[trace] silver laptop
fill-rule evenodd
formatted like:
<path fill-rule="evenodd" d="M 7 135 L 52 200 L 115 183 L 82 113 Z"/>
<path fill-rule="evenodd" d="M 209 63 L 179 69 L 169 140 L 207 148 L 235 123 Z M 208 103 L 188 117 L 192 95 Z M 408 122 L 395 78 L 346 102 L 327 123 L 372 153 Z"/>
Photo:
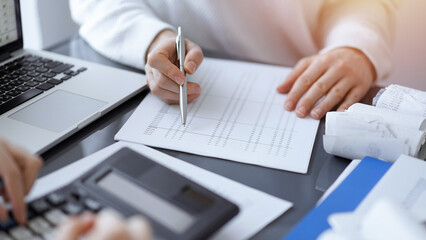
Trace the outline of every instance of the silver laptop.
<path fill-rule="evenodd" d="M 0 136 L 27 149 L 33 153 L 41 153 L 90 123 L 140 91 L 147 84 L 144 75 L 108 67 L 48 52 L 23 49 L 23 41 L 19 0 L 2 0 L 0 4 Z"/>

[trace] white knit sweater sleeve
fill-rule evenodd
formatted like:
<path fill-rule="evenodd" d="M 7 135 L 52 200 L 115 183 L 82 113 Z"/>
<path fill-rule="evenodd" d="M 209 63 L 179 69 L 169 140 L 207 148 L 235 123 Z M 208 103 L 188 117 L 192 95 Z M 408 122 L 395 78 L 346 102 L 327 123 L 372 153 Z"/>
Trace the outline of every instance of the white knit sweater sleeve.
<path fill-rule="evenodd" d="M 396 13 L 399 4 L 399 0 L 326 0 L 319 17 L 320 29 L 320 46 L 322 49 L 319 53 L 323 53 L 339 47 L 350 47 L 358 49 L 364 53 L 369 58 L 376 70 L 377 79 L 385 78 L 391 72 L 392 63 L 391 50 L 393 42 Z"/>
<path fill-rule="evenodd" d="M 174 29 L 171 25 L 160 20 L 145 2 L 141 0 L 70 0 L 70 7 L 72 16 L 75 22 L 80 25 L 80 35 L 96 50 L 105 56 L 113 60 L 136 68 L 143 69 L 148 48 L 153 40 L 162 30 L 169 29 Z"/>

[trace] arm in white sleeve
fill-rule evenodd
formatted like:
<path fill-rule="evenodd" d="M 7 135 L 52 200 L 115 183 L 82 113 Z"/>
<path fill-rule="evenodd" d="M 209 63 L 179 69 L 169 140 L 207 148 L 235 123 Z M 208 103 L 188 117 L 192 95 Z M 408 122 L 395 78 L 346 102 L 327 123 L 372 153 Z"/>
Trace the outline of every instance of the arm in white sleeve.
<path fill-rule="evenodd" d="M 80 25 L 80 35 L 96 50 L 105 56 L 115 61 L 140 69 L 144 69 L 147 51 L 151 43 L 160 32 L 166 29 L 170 29 L 175 30 L 172 26 L 160 20 L 145 2 L 141 0 L 70 0 L 70 7 L 73 19 Z"/>
<path fill-rule="evenodd" d="M 319 18 L 320 29 L 318 38 L 320 47 L 322 48 L 321 53 L 323 53 L 339 47 L 351 47 L 359 50 L 367 56 L 375 68 L 376 72 L 376 78 L 380 79 L 384 78 L 390 73 L 392 65 L 391 50 L 393 43 L 396 13 L 399 2 L 398 0 L 325 0 Z"/>

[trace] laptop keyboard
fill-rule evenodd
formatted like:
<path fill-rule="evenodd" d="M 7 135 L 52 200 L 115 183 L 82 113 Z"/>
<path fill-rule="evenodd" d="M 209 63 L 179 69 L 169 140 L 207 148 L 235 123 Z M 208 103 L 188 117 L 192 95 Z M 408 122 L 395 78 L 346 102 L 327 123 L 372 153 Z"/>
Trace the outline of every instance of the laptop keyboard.
<path fill-rule="evenodd" d="M 26 55 L 0 66 L 0 115 L 46 91 L 79 74 L 87 70 L 87 68 L 83 67 L 75 70 L 73 65 L 33 55 Z"/>

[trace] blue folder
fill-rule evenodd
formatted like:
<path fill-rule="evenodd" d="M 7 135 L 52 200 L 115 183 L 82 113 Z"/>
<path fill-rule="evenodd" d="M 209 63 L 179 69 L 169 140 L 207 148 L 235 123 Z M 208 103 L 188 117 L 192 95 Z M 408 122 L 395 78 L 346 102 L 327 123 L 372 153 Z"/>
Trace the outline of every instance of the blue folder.
<path fill-rule="evenodd" d="M 353 211 L 381 178 L 393 164 L 369 157 L 365 157 L 353 171 L 349 175 L 321 204 L 310 211 L 292 230 L 284 239 L 287 240 L 315 239 L 324 231 L 330 227 L 327 221 L 327 217 L 331 214 L 337 212 L 342 212 Z"/>

